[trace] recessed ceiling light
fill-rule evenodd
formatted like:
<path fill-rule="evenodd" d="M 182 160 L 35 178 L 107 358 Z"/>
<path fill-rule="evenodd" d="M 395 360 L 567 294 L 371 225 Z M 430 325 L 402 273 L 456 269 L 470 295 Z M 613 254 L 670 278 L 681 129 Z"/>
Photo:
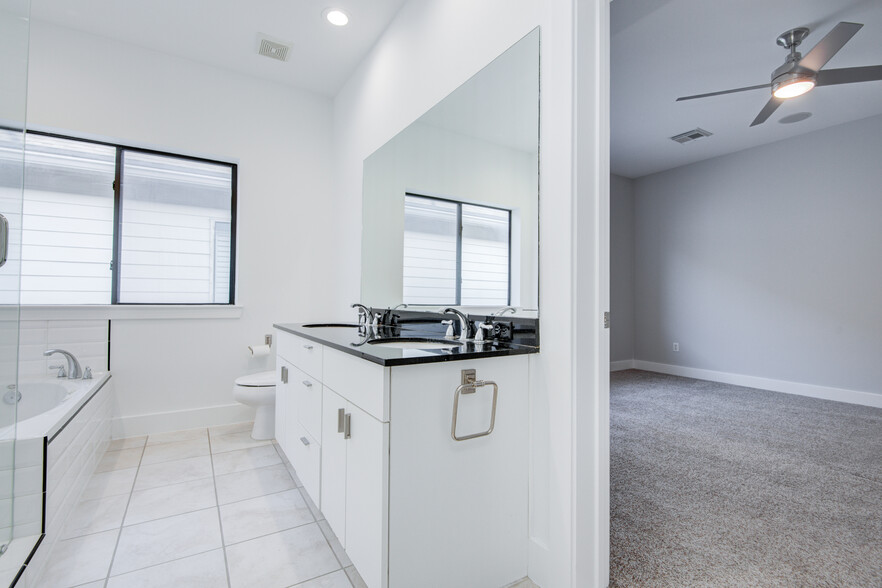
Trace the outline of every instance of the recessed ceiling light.
<path fill-rule="evenodd" d="M 348 24 L 349 18 L 347 14 L 341 10 L 337 9 L 328 9 L 323 13 L 326 20 L 330 23 L 336 26 L 344 26 Z"/>

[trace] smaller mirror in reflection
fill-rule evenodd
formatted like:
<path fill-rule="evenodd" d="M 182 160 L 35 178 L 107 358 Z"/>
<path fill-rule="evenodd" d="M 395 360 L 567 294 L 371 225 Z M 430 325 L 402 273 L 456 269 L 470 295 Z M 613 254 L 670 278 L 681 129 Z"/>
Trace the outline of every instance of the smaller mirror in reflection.
<path fill-rule="evenodd" d="M 405 303 L 411 306 L 538 307 L 538 222 L 539 30 L 535 29 L 369 157 L 364 164 L 362 302 L 379 307 Z"/>

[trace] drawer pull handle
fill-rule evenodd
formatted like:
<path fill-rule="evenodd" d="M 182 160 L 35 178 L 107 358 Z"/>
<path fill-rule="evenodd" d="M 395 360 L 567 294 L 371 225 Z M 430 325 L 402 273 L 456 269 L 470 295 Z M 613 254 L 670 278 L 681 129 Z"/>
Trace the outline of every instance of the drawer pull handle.
<path fill-rule="evenodd" d="M 303 348 L 307 350 L 311 350 L 313 349 L 313 345 L 305 344 L 304 343 Z"/>
<path fill-rule="evenodd" d="M 286 366 L 282 366 L 281 369 L 281 379 L 282 383 L 288 383 L 288 369 Z"/>
<path fill-rule="evenodd" d="M 310 444 L 309 440 L 305 437 L 301 437 L 300 440 L 303 444 L 305 446 L 309 446 Z"/>
<path fill-rule="evenodd" d="M 303 380 L 302 383 L 305 387 L 309 388 L 312 387 L 313 384 L 309 381 L 307 380 Z"/>
<path fill-rule="evenodd" d="M 343 407 L 338 410 L 338 423 L 337 425 L 338 429 L 337 433 L 344 433 L 345 411 Z"/>
<path fill-rule="evenodd" d="M 344 414 L 344 439 L 351 439 L 351 413 Z"/>

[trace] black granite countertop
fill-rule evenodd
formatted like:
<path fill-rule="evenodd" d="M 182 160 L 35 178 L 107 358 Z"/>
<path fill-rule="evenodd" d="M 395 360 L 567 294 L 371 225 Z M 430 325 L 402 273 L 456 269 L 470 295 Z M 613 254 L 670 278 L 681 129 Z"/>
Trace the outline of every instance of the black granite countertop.
<path fill-rule="evenodd" d="M 538 353 L 539 349 L 535 338 L 514 337 L 519 342 L 486 341 L 479 343 L 469 341 L 460 346 L 442 349 L 407 349 L 371 344 L 371 340 L 392 338 L 443 339 L 443 333 L 434 325 L 419 321 L 387 327 L 380 327 L 376 329 L 361 327 L 355 324 L 330 326 L 307 326 L 315 323 L 275 324 L 274 327 L 371 362 L 387 367 L 527 354 Z"/>

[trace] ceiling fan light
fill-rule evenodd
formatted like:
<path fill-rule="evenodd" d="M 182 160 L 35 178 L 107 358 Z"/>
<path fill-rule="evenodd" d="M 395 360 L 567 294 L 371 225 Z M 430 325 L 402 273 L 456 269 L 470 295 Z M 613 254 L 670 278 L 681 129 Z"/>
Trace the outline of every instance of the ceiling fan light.
<path fill-rule="evenodd" d="M 803 95 L 811 90 L 815 87 L 815 80 L 811 78 L 797 78 L 774 85 L 773 94 L 776 98 L 783 99 L 788 99 Z"/>

